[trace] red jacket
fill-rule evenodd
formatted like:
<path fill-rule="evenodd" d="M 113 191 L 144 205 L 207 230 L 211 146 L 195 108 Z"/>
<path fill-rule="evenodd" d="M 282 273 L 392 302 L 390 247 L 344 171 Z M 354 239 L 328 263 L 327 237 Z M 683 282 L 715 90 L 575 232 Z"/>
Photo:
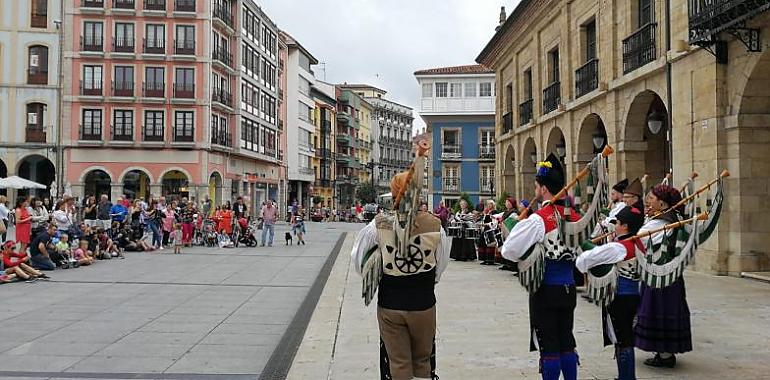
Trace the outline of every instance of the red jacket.
<path fill-rule="evenodd" d="M 545 227 L 545 233 L 548 233 L 557 227 L 557 222 L 554 213 L 554 207 L 563 219 L 565 217 L 564 210 L 564 206 L 560 205 L 554 205 L 550 203 L 539 210 L 534 213 L 538 215 L 543 219 Z M 575 222 L 580 220 L 581 216 L 578 212 L 573 209 L 570 213 L 569 220 L 571 222 Z"/>
<path fill-rule="evenodd" d="M 27 258 L 26 253 L 16 252 L 12 251 L 4 250 L 2 254 L 3 265 L 6 269 L 10 268 L 15 267 L 24 262 L 23 259 Z"/>

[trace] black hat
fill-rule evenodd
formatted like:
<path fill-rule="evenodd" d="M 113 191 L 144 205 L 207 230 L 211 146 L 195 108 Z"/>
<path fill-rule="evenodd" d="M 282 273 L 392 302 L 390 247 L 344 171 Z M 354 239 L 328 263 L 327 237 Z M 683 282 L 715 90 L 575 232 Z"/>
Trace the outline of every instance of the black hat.
<path fill-rule="evenodd" d="M 547 188 L 551 194 L 556 194 L 564 187 L 565 181 L 563 168 L 561 166 L 560 161 L 552 152 L 545 161 L 537 164 L 537 171 L 535 177 L 537 183 Z"/>
<path fill-rule="evenodd" d="M 636 234 L 642 226 L 644 221 L 644 213 L 639 209 L 635 207 L 631 206 L 626 206 L 616 214 L 616 218 L 619 222 L 629 226 L 629 234 Z"/>
<path fill-rule="evenodd" d="M 623 179 L 623 180 L 619 182 L 611 188 L 619 193 L 623 193 L 626 188 L 627 188 L 629 184 L 628 179 Z"/>
<path fill-rule="evenodd" d="M 635 178 L 623 191 L 624 194 L 631 194 L 641 198 L 643 194 L 642 185 L 639 179 Z"/>

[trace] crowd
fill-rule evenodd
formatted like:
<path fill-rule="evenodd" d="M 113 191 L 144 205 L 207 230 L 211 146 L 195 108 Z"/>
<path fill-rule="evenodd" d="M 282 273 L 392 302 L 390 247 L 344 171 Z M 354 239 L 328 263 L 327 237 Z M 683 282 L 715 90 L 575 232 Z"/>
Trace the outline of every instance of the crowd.
<path fill-rule="evenodd" d="M 0 283 L 22 280 L 32 281 L 48 277 L 42 271 L 71 268 L 90 265 L 96 261 L 124 257 L 124 252 L 159 251 L 171 248 L 177 255 L 186 247 L 197 245 L 233 247 L 243 244 L 250 246 L 258 246 L 257 230 L 262 229 L 261 246 L 273 246 L 274 226 L 279 216 L 278 207 L 270 200 L 262 203 L 258 218 L 251 219 L 248 208 L 241 197 L 217 206 L 206 196 L 199 204 L 182 197 L 170 199 L 160 197 L 146 201 L 139 199 L 131 200 L 126 196 L 119 197 L 113 204 L 107 195 L 84 197 L 81 203 L 69 195 L 56 200 L 48 198 L 19 196 L 13 208 L 9 207 L 7 198 L 0 194 L 0 244 L 2 248 L 2 264 L 0 268 Z M 291 229 L 300 244 L 305 244 L 304 212 L 301 207 L 295 207 L 291 217 Z"/>

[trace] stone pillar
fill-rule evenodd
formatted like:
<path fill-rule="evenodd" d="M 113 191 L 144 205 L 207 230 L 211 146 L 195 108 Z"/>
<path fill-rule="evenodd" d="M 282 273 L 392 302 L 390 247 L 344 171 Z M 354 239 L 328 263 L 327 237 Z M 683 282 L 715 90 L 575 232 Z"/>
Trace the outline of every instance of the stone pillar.
<path fill-rule="evenodd" d="M 158 183 L 156 183 L 150 185 L 150 197 L 153 198 L 159 198 L 162 194 L 162 185 Z"/>
<path fill-rule="evenodd" d="M 123 196 L 123 186 L 122 184 L 118 184 L 112 183 L 111 186 L 111 198 L 112 202 L 115 202 L 118 198 Z"/>

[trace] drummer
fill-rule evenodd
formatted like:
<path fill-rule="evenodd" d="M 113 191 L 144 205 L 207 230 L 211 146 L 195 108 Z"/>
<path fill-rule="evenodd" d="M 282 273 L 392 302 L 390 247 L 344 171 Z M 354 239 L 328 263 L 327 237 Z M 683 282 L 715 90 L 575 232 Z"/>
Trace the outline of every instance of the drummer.
<path fill-rule="evenodd" d="M 495 235 L 498 229 L 498 225 L 493 215 L 496 211 L 496 206 L 495 201 L 491 199 L 487 201 L 482 213 L 480 224 L 480 228 L 481 234 L 476 240 L 479 260 L 481 260 L 481 265 L 495 265 L 495 256 L 497 249 L 497 243 L 495 237 Z"/>
<path fill-rule="evenodd" d="M 508 197 L 505 202 L 506 208 L 502 215 L 501 220 L 504 221 L 509 218 L 518 219 L 519 208 L 516 200 L 512 197 Z M 507 270 L 516 273 L 518 272 L 518 263 L 504 258 L 502 258 L 502 266 L 498 269 L 503 270 Z M 505 232 L 503 238 L 507 237 L 507 232 Z"/>
<path fill-rule="evenodd" d="M 475 232 L 475 218 L 472 210 L 470 210 L 467 201 L 460 199 L 460 210 L 454 215 L 449 229 L 453 232 L 451 249 L 450 254 L 450 258 L 460 261 L 476 260 L 476 252 L 474 244 Z"/>

